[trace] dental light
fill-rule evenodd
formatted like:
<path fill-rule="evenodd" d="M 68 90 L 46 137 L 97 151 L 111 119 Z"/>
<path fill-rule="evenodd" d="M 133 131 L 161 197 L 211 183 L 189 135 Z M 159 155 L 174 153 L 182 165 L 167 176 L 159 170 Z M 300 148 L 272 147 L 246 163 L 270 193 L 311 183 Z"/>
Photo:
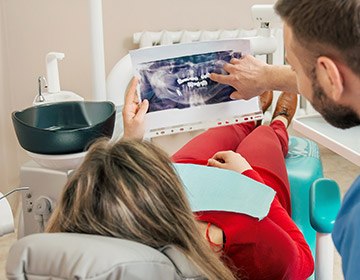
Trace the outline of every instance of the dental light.
<path fill-rule="evenodd" d="M 271 54 L 275 52 L 277 47 L 277 42 L 274 36 L 271 35 L 270 26 L 281 22 L 280 18 L 276 15 L 274 10 L 273 5 L 254 5 L 251 9 L 252 17 L 255 22 L 259 23 L 259 27 L 257 30 L 257 36 L 249 38 L 251 46 L 251 50 L 254 55 Z M 267 62 L 272 64 L 272 55 L 267 55 Z"/>

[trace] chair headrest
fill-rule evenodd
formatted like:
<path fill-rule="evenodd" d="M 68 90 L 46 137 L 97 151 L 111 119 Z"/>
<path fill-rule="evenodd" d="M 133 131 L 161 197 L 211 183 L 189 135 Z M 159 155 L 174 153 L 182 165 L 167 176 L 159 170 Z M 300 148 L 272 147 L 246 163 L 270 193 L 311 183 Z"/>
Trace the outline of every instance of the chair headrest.
<path fill-rule="evenodd" d="M 174 247 L 164 248 L 163 253 L 146 245 L 131 241 L 115 238 L 93 235 L 69 233 L 41 233 L 27 236 L 16 242 L 10 250 L 6 266 L 6 270 L 8 279 L 24 279 L 30 275 L 34 277 L 38 276 L 42 279 L 122 279 L 126 280 L 133 279 L 201 279 L 184 255 Z"/>
<path fill-rule="evenodd" d="M 160 249 L 160 251 L 168 257 L 171 261 L 175 267 L 177 272 L 181 279 L 194 279 L 198 280 L 205 279 L 200 273 L 193 263 L 190 262 L 187 258 L 179 249 L 174 246 L 170 245 L 169 245 Z"/>

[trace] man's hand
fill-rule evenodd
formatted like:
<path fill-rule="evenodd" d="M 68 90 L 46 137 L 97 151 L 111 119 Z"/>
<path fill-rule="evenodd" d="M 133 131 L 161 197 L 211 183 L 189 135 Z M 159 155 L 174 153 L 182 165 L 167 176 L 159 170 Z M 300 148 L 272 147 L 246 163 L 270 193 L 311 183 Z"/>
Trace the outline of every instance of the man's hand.
<path fill-rule="evenodd" d="M 124 132 L 123 139 L 142 139 L 144 135 L 145 130 L 144 125 L 144 118 L 149 106 L 148 100 L 143 100 L 140 104 L 137 94 L 136 89 L 138 81 L 136 78 L 133 78 L 128 88 L 126 93 L 124 106 L 122 112 L 123 118 Z"/>
<path fill-rule="evenodd" d="M 272 88 L 268 88 L 267 81 L 267 68 L 271 66 L 257 59 L 250 55 L 246 55 L 239 59 L 232 58 L 230 62 L 224 65 L 224 70 L 230 74 L 226 75 L 212 73 L 209 78 L 218 83 L 230 85 L 236 89 L 230 96 L 230 98 L 235 99 L 243 99 L 247 100 L 252 98 L 261 94 L 267 90 L 272 90 Z"/>
<path fill-rule="evenodd" d="M 246 159 L 239 154 L 232 151 L 223 151 L 216 153 L 213 157 L 208 160 L 208 166 L 210 166 L 236 171 L 234 172 L 242 173 L 247 170 L 252 169 L 250 165 L 246 160 Z"/>

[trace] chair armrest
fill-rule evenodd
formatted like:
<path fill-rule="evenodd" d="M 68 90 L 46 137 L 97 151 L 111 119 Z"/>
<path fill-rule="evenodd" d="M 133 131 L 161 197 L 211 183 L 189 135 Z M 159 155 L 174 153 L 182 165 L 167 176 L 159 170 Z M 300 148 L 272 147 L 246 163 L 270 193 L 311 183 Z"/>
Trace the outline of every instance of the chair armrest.
<path fill-rule="evenodd" d="M 337 183 L 333 180 L 325 178 L 320 178 L 315 181 L 312 185 L 310 191 L 310 222 L 312 226 L 317 232 L 324 233 L 330 233 L 332 232 L 336 217 L 340 208 L 341 201 L 339 187 Z"/>

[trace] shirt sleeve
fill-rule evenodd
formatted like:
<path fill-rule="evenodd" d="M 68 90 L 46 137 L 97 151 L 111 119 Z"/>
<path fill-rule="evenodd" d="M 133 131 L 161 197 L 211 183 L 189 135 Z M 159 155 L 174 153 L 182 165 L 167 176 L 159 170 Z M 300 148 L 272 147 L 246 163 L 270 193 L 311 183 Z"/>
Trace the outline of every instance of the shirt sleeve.
<path fill-rule="evenodd" d="M 258 172 L 252 169 L 247 169 L 249 170 L 245 170 L 242 174 L 254 180 L 264 184 L 264 180 L 263 179 Z"/>
<path fill-rule="evenodd" d="M 269 219 L 282 229 L 294 241 L 295 247 L 298 253 L 298 265 L 294 268 L 293 275 L 294 279 L 303 279 L 309 276 L 313 272 L 314 268 L 314 263 L 311 251 L 303 235 L 298 228 L 285 209 L 281 205 L 276 195 L 271 206 L 269 213 L 267 217 Z M 258 172 L 252 169 L 250 169 L 243 172 L 242 174 L 261 183 L 264 183 L 264 181 Z"/>
<path fill-rule="evenodd" d="M 267 217 L 280 227 L 283 231 L 287 233 L 289 237 L 293 240 L 295 245 L 298 252 L 298 262 L 296 275 L 296 279 L 303 279 L 300 277 L 308 277 L 313 272 L 314 268 L 314 261 L 309 246 L 305 240 L 304 236 L 286 211 L 281 205 L 277 197 L 275 197 Z"/>
<path fill-rule="evenodd" d="M 251 276 L 256 277 L 260 275 L 270 275 L 275 279 L 284 279 L 301 280 L 306 279 L 311 275 L 314 270 L 314 261 L 309 247 L 302 234 L 276 196 L 270 208 L 268 216 L 261 221 L 255 219 L 242 214 L 213 211 L 209 212 L 200 213 L 198 219 L 212 223 L 221 228 L 224 232 L 226 237 L 225 248 L 226 255 L 230 258 L 234 265 L 242 268 Z M 261 183 L 265 183 L 263 179 L 257 171 L 251 169 L 243 172 L 242 174 Z M 276 252 L 281 252 L 281 254 L 275 253 Z"/>

